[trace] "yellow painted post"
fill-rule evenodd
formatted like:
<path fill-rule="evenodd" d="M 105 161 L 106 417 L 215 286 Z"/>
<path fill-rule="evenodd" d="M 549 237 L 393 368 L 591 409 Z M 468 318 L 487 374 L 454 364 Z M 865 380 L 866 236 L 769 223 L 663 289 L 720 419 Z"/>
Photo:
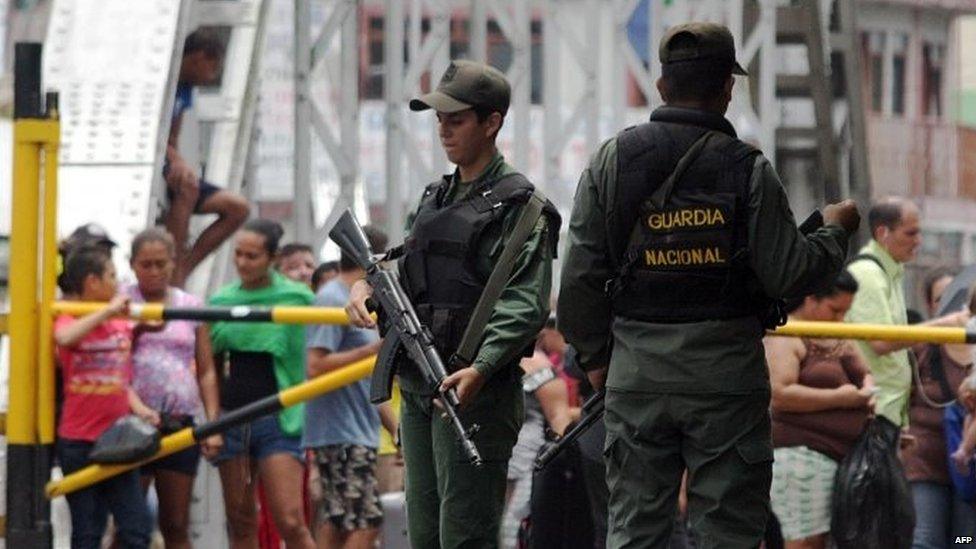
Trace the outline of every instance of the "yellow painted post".
<path fill-rule="evenodd" d="M 34 445 L 37 441 L 36 424 L 37 371 L 36 364 L 38 337 L 38 242 L 40 154 L 34 139 L 35 119 L 19 119 L 14 122 L 14 143 L 9 285 L 10 307 L 8 331 L 10 338 L 9 399 L 7 433 L 9 445 Z"/>
<path fill-rule="evenodd" d="M 38 329 L 38 375 L 37 420 L 39 442 L 43 445 L 53 445 L 55 441 L 55 408 L 56 394 L 52 308 L 54 301 L 58 262 L 57 235 L 58 152 L 60 131 L 56 111 L 52 111 L 53 116 L 44 122 L 48 127 L 49 135 L 43 145 L 44 161 L 44 176 L 42 246 L 40 313 L 37 317 Z"/>
<path fill-rule="evenodd" d="M 45 120 L 40 95 L 41 44 L 35 43 L 17 43 L 15 47 L 13 184 L 11 205 L 10 268 L 9 278 L 10 300 L 9 330 L 10 342 L 9 397 L 7 427 L 6 545 L 10 547 L 51 547 L 50 503 L 43 496 L 44 482 L 50 476 L 51 446 L 39 444 L 38 429 L 38 379 L 39 323 L 50 323 L 50 317 L 39 315 L 39 265 L 41 257 L 39 241 L 40 181 L 41 150 L 42 144 L 58 142 L 58 123 Z"/>

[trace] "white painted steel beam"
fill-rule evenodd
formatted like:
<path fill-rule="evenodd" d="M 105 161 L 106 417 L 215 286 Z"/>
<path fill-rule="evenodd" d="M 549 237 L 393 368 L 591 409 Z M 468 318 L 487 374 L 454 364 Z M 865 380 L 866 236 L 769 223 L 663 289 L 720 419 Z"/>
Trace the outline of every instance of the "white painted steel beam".
<path fill-rule="evenodd" d="M 312 243 L 317 249 L 325 242 L 327 227 L 320 226 L 319 220 L 329 219 L 331 213 L 320 209 L 353 206 L 359 179 L 359 42 L 358 0 L 342 0 L 324 3 L 331 8 L 316 36 L 312 36 L 312 0 L 295 0 L 295 151 L 294 160 L 295 194 L 294 206 L 295 236 L 299 241 Z M 323 147 L 338 176 L 338 194 L 330 205 L 321 199 L 328 183 L 314 178 L 312 151 L 316 139 Z M 325 83 L 325 98 L 317 97 L 313 89 L 313 82 Z M 331 105 L 320 103 L 328 97 L 337 97 L 338 101 Z"/>
<path fill-rule="evenodd" d="M 402 51 L 404 39 L 404 5 L 402 0 L 385 0 L 384 45 L 384 61 L 385 65 L 384 92 L 386 107 L 386 195 L 387 212 L 386 230 L 391 242 L 399 242 L 403 239 L 405 220 L 405 210 L 402 187 L 409 180 L 403 176 L 403 81 L 404 68 Z"/>

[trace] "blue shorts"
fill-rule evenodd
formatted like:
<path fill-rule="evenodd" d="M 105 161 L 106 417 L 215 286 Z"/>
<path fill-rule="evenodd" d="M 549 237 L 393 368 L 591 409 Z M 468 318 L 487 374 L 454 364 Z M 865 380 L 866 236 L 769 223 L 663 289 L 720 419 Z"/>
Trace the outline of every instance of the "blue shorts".
<path fill-rule="evenodd" d="M 276 414 L 271 414 L 254 420 L 250 423 L 234 427 L 223 434 L 224 444 L 221 451 L 212 462 L 216 465 L 246 454 L 257 462 L 274 454 L 283 453 L 291 455 L 304 464 L 305 455 L 301 447 L 301 436 L 288 436 L 282 431 Z"/>

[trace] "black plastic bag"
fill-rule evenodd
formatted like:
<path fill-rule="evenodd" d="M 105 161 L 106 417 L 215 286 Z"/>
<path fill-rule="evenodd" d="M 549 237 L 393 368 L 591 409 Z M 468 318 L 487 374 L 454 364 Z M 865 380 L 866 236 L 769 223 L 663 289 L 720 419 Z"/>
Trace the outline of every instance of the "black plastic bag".
<path fill-rule="evenodd" d="M 130 463 L 143 460 L 152 456 L 159 450 L 161 443 L 161 435 L 157 429 L 137 416 L 133 415 L 128 415 L 119 419 L 108 429 L 98 437 L 88 457 L 95 463 L 108 464 Z"/>
<path fill-rule="evenodd" d="M 834 481 L 832 501 L 831 533 L 838 549 L 910 548 L 915 522 L 914 510 L 910 487 L 897 454 L 900 429 L 888 419 L 878 416 L 869 423 L 849 453 L 840 464 Z"/>

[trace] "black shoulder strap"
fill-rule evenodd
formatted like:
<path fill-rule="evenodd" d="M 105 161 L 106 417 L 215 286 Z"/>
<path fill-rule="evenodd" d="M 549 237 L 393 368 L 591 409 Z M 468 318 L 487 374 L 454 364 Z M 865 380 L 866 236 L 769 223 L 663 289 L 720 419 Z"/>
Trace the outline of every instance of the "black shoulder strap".
<path fill-rule="evenodd" d="M 931 377 L 939 383 L 942 393 L 944 402 L 952 401 L 955 398 L 946 376 L 945 367 L 942 358 L 941 349 L 939 345 L 928 345 L 929 365 L 930 373 Z M 923 387 L 919 387 L 919 391 L 923 391 Z"/>
<path fill-rule="evenodd" d="M 661 210 L 668 201 L 675 185 L 685 172 L 698 156 L 707 143 L 717 132 L 709 130 L 703 133 L 689 148 L 678 161 L 675 168 L 665 181 L 654 191 L 650 198 L 651 203 L 656 209 Z"/>
<path fill-rule="evenodd" d="M 518 201 L 523 200 L 531 193 L 533 188 L 530 182 L 521 173 L 515 172 L 503 176 L 492 181 L 483 183 L 469 193 L 462 201 L 470 202 L 478 211 L 482 213 L 496 209 L 510 201 Z"/>

